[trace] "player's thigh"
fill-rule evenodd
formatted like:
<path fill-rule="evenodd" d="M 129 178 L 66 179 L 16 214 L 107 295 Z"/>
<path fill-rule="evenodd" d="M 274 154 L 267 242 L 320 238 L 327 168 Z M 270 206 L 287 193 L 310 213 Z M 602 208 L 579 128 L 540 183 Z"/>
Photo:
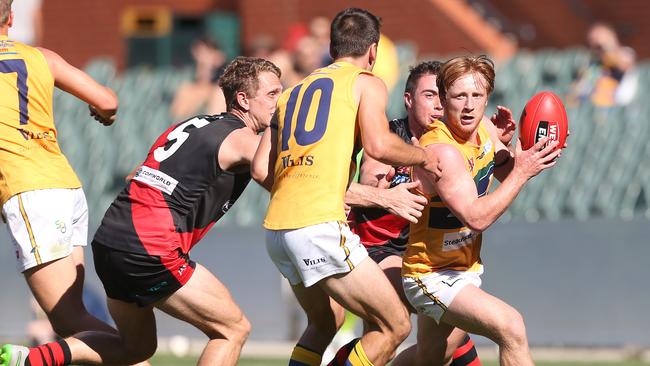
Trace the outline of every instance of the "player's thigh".
<path fill-rule="evenodd" d="M 335 301 L 319 286 L 305 287 L 302 283 L 291 287 L 298 302 L 303 309 L 310 323 L 314 323 L 322 327 L 333 327 L 337 330 L 344 320 L 345 312 L 344 308 Z"/>
<path fill-rule="evenodd" d="M 116 325 L 122 345 L 129 353 L 140 354 L 147 358 L 155 351 L 157 345 L 156 324 L 153 308 L 149 306 L 142 307 L 135 304 L 115 299 L 108 298 L 107 303 L 109 311 Z"/>
<path fill-rule="evenodd" d="M 80 189 L 45 189 L 23 192 L 12 196 L 3 206 L 3 213 L 7 220 L 18 263 L 18 268 L 22 272 L 70 255 L 74 246 L 86 246 L 87 222 L 87 210 L 83 193 Z"/>
<path fill-rule="evenodd" d="M 410 313 L 415 313 L 415 311 L 408 301 L 406 297 L 403 289 L 401 276 L 402 262 L 402 257 L 395 255 L 390 255 L 382 260 L 379 265 L 398 295 L 400 299 Z"/>
<path fill-rule="evenodd" d="M 455 327 L 445 323 L 439 323 L 429 316 L 420 313 L 417 317 L 418 332 L 417 330 L 417 345 L 426 345 L 417 349 L 417 356 L 419 364 L 429 364 L 431 365 L 438 364 L 442 365 L 449 355 L 457 348 L 459 344 L 454 334 Z"/>
<path fill-rule="evenodd" d="M 166 299 L 159 301 L 155 306 L 170 315 L 193 325 L 210 337 L 216 337 L 247 336 L 250 326 L 242 311 L 235 302 L 228 289 L 211 273 L 203 266 L 197 264 L 193 274 L 187 283 Z"/>
<path fill-rule="evenodd" d="M 502 336 L 501 332 L 512 322 L 523 322 L 519 313 L 514 308 L 498 298 L 486 292 L 475 286 L 470 285 L 465 287 L 459 292 L 442 317 L 441 322 L 456 326 L 470 333 L 478 334 L 494 340 Z"/>
<path fill-rule="evenodd" d="M 350 272 L 346 274 L 331 276 L 321 281 L 318 285 L 335 300 L 344 307 L 372 324 L 391 327 L 399 326 L 399 322 L 408 322 L 408 313 L 394 289 L 379 266 L 368 257 Z"/>
<path fill-rule="evenodd" d="M 76 265 L 71 256 L 68 256 L 28 270 L 25 273 L 25 278 L 35 298 L 46 313 L 50 315 L 55 309 L 59 312 L 69 312 L 71 316 L 77 316 L 79 311 L 83 309 L 82 300 L 82 294 L 83 280 L 78 279 Z"/>

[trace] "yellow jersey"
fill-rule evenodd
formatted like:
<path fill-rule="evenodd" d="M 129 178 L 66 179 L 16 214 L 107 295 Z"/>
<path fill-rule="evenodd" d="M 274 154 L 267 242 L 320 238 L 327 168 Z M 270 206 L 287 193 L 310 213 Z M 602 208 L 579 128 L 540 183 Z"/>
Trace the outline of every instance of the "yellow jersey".
<path fill-rule="evenodd" d="M 56 129 L 54 125 L 52 104 L 54 80 L 44 55 L 37 49 L 12 40 L 5 36 L 0 35 L 0 206 L 13 195 L 26 191 L 50 188 L 77 188 L 81 186 L 79 180 L 58 146 Z"/>
<path fill-rule="evenodd" d="M 482 271 L 480 254 L 482 235 L 469 229 L 451 212 L 438 195 L 434 193 L 427 197 L 429 202 L 417 224 L 411 224 L 410 229 L 409 243 L 403 257 L 402 276 L 417 277 L 441 270 Z M 434 121 L 420 139 L 421 146 L 425 146 L 439 143 L 452 145 L 463 155 L 466 167 L 474 179 L 479 197 L 487 194 L 492 180 L 494 165 L 494 147 L 487 129 L 481 121 L 478 132 L 479 140 L 479 145 L 460 139 L 452 133 L 442 121 Z"/>
<path fill-rule="evenodd" d="M 359 74 L 368 72 L 347 62 L 338 62 L 316 70 L 295 86 L 285 91 L 278 101 L 277 115 L 278 125 L 271 128 L 278 128 L 277 157 L 274 170 L 274 182 L 264 227 L 274 230 L 299 228 L 330 221 L 345 221 L 344 196 L 354 169 L 353 161 L 358 135 L 357 113 L 358 105 L 353 94 L 353 85 Z"/>

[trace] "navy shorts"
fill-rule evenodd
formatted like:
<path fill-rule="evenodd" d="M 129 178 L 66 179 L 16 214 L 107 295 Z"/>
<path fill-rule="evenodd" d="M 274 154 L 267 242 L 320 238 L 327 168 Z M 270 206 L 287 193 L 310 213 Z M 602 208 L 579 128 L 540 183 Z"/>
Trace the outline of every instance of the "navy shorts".
<path fill-rule="evenodd" d="M 402 257 L 404 253 L 404 250 L 399 249 L 389 244 L 385 244 L 387 245 L 366 246 L 367 251 L 370 258 L 371 258 L 378 264 L 386 258 L 394 255 L 400 257 Z"/>
<path fill-rule="evenodd" d="M 171 295 L 188 282 L 193 273 L 196 265 L 195 261 L 190 260 L 188 255 L 178 250 L 172 252 L 164 256 L 158 256 L 120 251 L 100 244 L 93 241 L 92 246 L 95 268 L 108 297 L 130 303 L 135 303 L 143 308 Z"/>

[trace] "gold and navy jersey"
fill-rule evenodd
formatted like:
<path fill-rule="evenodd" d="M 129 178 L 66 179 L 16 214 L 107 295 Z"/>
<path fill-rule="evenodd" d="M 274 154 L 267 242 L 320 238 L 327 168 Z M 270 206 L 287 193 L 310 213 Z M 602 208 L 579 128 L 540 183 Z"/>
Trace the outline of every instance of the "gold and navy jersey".
<path fill-rule="evenodd" d="M 278 101 L 277 118 L 278 122 L 277 157 L 274 170 L 274 183 L 271 193 L 271 199 L 264 223 L 265 228 L 274 230 L 299 228 L 330 221 L 345 221 L 344 197 L 349 181 L 358 132 L 357 116 L 358 106 L 353 94 L 353 85 L 359 74 L 368 72 L 347 62 L 338 62 L 316 70 L 297 85 L 285 91 Z"/>
<path fill-rule="evenodd" d="M 482 238 L 482 234 L 468 229 L 451 211 L 436 193 L 427 196 L 429 202 L 417 224 L 411 224 L 409 243 L 403 258 L 402 276 L 417 277 L 441 270 L 482 271 L 480 253 Z M 424 146 L 435 144 L 448 144 L 454 146 L 464 156 L 466 169 L 472 176 L 476 186 L 479 197 L 487 194 L 492 180 L 494 165 L 494 147 L 484 123 L 480 123 L 478 132 L 479 140 L 478 145 L 457 138 L 442 121 L 436 121 L 428 126 L 427 131 L 420 139 L 420 144 Z"/>
<path fill-rule="evenodd" d="M 0 36 L 0 206 L 13 195 L 26 191 L 50 188 L 77 188 L 81 186 L 79 180 L 61 151 L 57 142 L 57 132 L 54 125 L 52 104 L 54 80 L 44 55 L 37 49 L 12 40 L 4 36 Z"/>

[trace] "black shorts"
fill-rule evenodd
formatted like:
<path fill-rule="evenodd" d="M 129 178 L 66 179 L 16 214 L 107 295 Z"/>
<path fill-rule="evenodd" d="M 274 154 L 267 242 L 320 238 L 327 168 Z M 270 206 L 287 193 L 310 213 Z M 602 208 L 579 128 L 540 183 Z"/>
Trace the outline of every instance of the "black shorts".
<path fill-rule="evenodd" d="M 384 245 L 368 246 L 366 247 L 369 257 L 371 258 L 378 264 L 386 258 L 393 255 L 397 256 L 402 257 L 404 253 L 404 250 L 400 250 L 389 244 Z"/>
<path fill-rule="evenodd" d="M 93 241 L 92 246 L 95 268 L 108 297 L 144 307 L 169 296 L 186 284 L 193 274 L 196 264 L 188 256 L 179 250 L 172 252 L 165 256 L 158 256 L 120 251 L 104 246 Z"/>

